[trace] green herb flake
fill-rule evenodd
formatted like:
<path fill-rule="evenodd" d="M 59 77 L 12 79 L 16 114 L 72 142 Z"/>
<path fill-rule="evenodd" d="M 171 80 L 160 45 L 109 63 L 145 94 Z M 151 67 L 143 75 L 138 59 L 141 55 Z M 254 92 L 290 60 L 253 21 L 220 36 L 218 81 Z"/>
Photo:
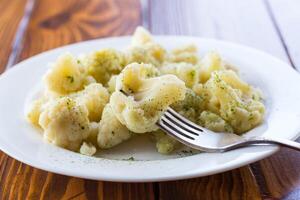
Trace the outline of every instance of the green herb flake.
<path fill-rule="evenodd" d="M 248 120 L 251 121 L 253 118 L 254 120 L 254 116 L 253 113 L 250 113 Z"/>
<path fill-rule="evenodd" d="M 70 83 L 73 83 L 74 81 L 74 77 L 72 76 L 67 76 L 66 78 L 68 79 Z"/>
<path fill-rule="evenodd" d="M 193 80 L 194 76 L 195 78 L 196 73 L 194 70 L 190 72 L 189 74 Z"/>
<path fill-rule="evenodd" d="M 129 161 L 134 161 L 135 160 L 134 157 L 130 156 L 132 157 L 130 157 L 126 159 L 122 159 L 122 160 Z"/>

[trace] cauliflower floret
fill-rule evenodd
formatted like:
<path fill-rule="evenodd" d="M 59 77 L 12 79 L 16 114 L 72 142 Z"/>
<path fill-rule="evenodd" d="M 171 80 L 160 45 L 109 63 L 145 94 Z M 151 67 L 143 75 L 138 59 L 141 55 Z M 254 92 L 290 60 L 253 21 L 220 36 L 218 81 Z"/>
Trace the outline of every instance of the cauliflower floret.
<path fill-rule="evenodd" d="M 214 113 L 219 113 L 219 102 L 217 98 L 213 95 L 214 91 L 211 90 L 208 86 L 208 84 L 197 83 L 193 88 L 193 91 L 199 96 L 200 96 L 203 102 L 202 103 L 203 106 L 201 107 L 203 108 L 202 111 L 204 110 L 208 110 Z"/>
<path fill-rule="evenodd" d="M 107 90 L 108 88 L 109 93 L 113 93 L 115 90 L 116 85 L 116 81 L 117 75 L 115 75 L 111 76 L 111 77 L 107 84 Z"/>
<path fill-rule="evenodd" d="M 82 89 L 85 80 L 85 76 L 81 71 L 81 65 L 77 63 L 77 59 L 72 55 L 70 53 L 66 53 L 58 58 L 58 59 L 52 66 L 48 71 L 44 77 L 44 81 L 47 89 L 51 91 L 52 92 L 60 94 L 66 94 L 77 91 L 81 89 Z"/>
<path fill-rule="evenodd" d="M 133 64 L 126 66 L 119 76 L 117 77 L 116 90 L 111 96 L 110 101 L 111 106 L 120 122 L 133 132 L 138 133 L 142 133 L 154 131 L 158 128 L 155 124 L 159 119 L 165 109 L 172 104 L 176 102 L 184 99 L 186 90 L 184 83 L 174 75 L 165 75 L 158 77 L 147 78 L 143 72 L 144 71 L 149 71 L 150 68 L 155 69 L 152 65 L 141 64 L 133 63 Z M 132 96 L 126 96 L 130 94 Z"/>
<path fill-rule="evenodd" d="M 113 49 L 104 49 L 97 51 L 94 52 L 87 56 L 86 57 L 83 61 L 84 66 L 86 66 L 88 74 L 92 76 L 96 79 L 96 81 L 104 85 L 107 83 L 112 75 L 117 74 L 122 70 L 126 63 L 125 57 L 124 57 L 123 53 L 120 52 Z"/>
<path fill-rule="evenodd" d="M 164 133 L 163 131 L 159 130 L 154 132 L 153 131 L 154 138 L 155 136 L 156 143 L 156 147 L 158 152 L 162 154 L 168 154 L 172 152 L 176 147 L 180 145 L 180 143 L 178 141 Z"/>
<path fill-rule="evenodd" d="M 87 75 L 84 80 L 84 86 L 94 83 L 98 83 L 97 82 L 93 76 Z"/>
<path fill-rule="evenodd" d="M 211 93 L 212 98 L 211 98 L 214 102 L 215 106 L 219 108 L 218 114 L 231 125 L 235 133 L 240 134 L 251 129 L 261 123 L 263 119 L 265 108 L 263 104 L 258 100 L 249 98 L 248 93 L 244 93 L 239 88 L 237 89 L 233 86 L 239 87 L 243 86 L 244 87 L 246 83 L 241 80 L 236 76 L 232 77 L 229 80 L 228 76 L 232 76 L 235 72 L 227 70 L 217 71 L 212 73 L 210 80 L 206 83 L 207 87 Z M 248 85 L 250 87 L 249 90 L 253 90 L 252 94 L 256 91 Z M 238 83 L 229 82 L 233 80 Z M 228 82 L 226 81 L 231 80 Z"/>
<path fill-rule="evenodd" d="M 183 53 L 197 53 L 197 47 L 193 44 L 188 44 L 190 45 L 181 46 L 183 47 L 176 48 L 172 50 L 172 53 L 176 55 Z"/>
<path fill-rule="evenodd" d="M 204 108 L 205 103 L 203 100 L 202 96 L 197 95 L 196 93 L 189 89 L 188 90 L 187 88 L 186 93 L 184 100 L 180 101 L 177 102 L 171 105 L 172 108 L 185 117 L 194 122 L 197 122 L 199 114 Z"/>
<path fill-rule="evenodd" d="M 75 98 L 79 103 L 86 106 L 88 110 L 89 115 L 89 120 L 99 122 L 101 118 L 102 113 L 104 106 L 108 103 L 109 99 L 109 94 L 106 88 L 104 87 L 99 83 L 93 83 L 83 88 L 85 89 L 81 91 L 71 95 L 70 96 Z"/>
<path fill-rule="evenodd" d="M 248 84 L 240 79 L 240 78 L 236 72 L 232 70 L 222 70 L 218 73 L 220 78 L 221 79 L 223 80 L 233 88 L 237 89 L 241 91 L 244 98 L 251 98 L 254 100 L 259 101 L 262 99 L 262 95 L 261 91 L 257 89 L 252 87 Z"/>
<path fill-rule="evenodd" d="M 39 122 L 40 115 L 43 110 L 43 106 L 45 103 L 47 99 L 45 97 L 41 97 L 41 98 L 34 100 L 31 104 L 27 113 L 27 120 L 32 124 L 37 127 L 40 127 Z"/>
<path fill-rule="evenodd" d="M 192 88 L 195 84 L 199 82 L 198 77 L 198 71 L 197 67 L 189 63 L 186 63 L 182 62 L 180 63 L 168 63 L 161 67 L 160 70 L 162 73 L 163 74 L 173 74 L 177 76 L 179 78 L 184 81 L 187 87 Z"/>
<path fill-rule="evenodd" d="M 90 124 L 89 122 L 89 130 L 88 137 L 86 139 L 87 142 L 91 143 L 95 146 L 97 147 L 98 146 L 97 139 L 98 134 L 99 130 L 99 123 L 95 122 L 91 122 Z"/>
<path fill-rule="evenodd" d="M 138 27 L 137 27 L 134 33 L 131 41 L 131 45 L 135 46 L 153 42 L 152 39 L 152 37 L 150 33 L 144 28 L 140 26 Z"/>
<path fill-rule="evenodd" d="M 99 148 L 104 148 L 104 149 L 113 147 L 122 142 L 130 138 L 132 134 L 130 132 L 124 125 L 122 125 L 116 117 L 114 113 L 114 112 L 109 104 L 107 104 L 103 110 L 102 119 L 100 122 L 98 134 L 97 139 Z"/>
<path fill-rule="evenodd" d="M 117 91 L 121 90 L 126 93 L 129 94 L 138 92 L 141 87 L 142 82 L 146 79 L 154 77 L 159 75 L 159 72 L 157 68 L 150 64 L 145 64 L 131 63 L 133 64 L 128 65 L 116 79 L 115 87 Z"/>
<path fill-rule="evenodd" d="M 219 78 L 224 81 L 232 87 L 236 89 L 240 89 L 243 94 L 248 94 L 252 89 L 252 87 L 248 84 L 240 79 L 237 74 L 237 73 L 231 70 L 223 70 L 218 73 Z"/>
<path fill-rule="evenodd" d="M 91 156 L 95 154 L 96 152 L 97 151 L 95 146 L 91 143 L 83 142 L 83 143 L 80 148 L 79 152 L 84 155 Z"/>
<path fill-rule="evenodd" d="M 194 64 L 198 63 L 199 59 L 197 53 L 197 49 L 195 45 L 188 45 L 180 48 L 174 49 L 168 57 L 167 60 L 171 62 L 184 62 Z"/>
<path fill-rule="evenodd" d="M 232 133 L 233 131 L 232 127 L 223 119 L 218 115 L 209 111 L 203 111 L 199 117 L 199 119 L 198 123 L 203 126 L 213 131 L 218 132 L 227 132 Z"/>
<path fill-rule="evenodd" d="M 87 138 L 89 133 L 89 128 L 88 111 L 85 106 L 79 104 L 74 100 L 68 97 L 63 97 L 52 101 L 48 102 L 40 116 L 39 123 L 44 131 L 44 138 L 58 146 L 60 146 L 74 151 L 78 151 L 83 140 Z"/>
<path fill-rule="evenodd" d="M 206 54 L 200 63 L 200 68 L 199 79 L 201 83 L 205 83 L 210 77 L 212 72 L 214 71 L 221 70 L 225 69 L 224 64 L 219 54 L 215 52 L 211 52 L 207 54 Z"/>
<path fill-rule="evenodd" d="M 148 63 L 152 64 L 156 66 L 160 66 L 165 59 L 166 54 L 166 50 L 160 45 L 156 43 L 152 40 L 151 34 L 148 31 L 141 27 L 138 27 L 133 35 L 131 45 L 127 51 L 126 58 L 128 64 L 135 62 L 140 63 Z"/>
<path fill-rule="evenodd" d="M 164 59 L 166 52 L 164 48 L 159 45 L 154 43 L 146 43 L 146 44 L 138 46 L 130 46 L 127 52 L 126 59 L 128 64 L 135 62 L 139 63 L 143 63 L 152 64 L 158 67 L 159 66 L 161 65 L 164 60 Z"/>

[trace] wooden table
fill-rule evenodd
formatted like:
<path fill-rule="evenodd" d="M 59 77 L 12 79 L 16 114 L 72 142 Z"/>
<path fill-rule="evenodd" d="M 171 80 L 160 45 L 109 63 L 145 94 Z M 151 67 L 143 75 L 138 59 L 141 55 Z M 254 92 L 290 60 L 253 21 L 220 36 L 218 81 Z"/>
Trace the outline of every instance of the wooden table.
<path fill-rule="evenodd" d="M 0 72 L 4 71 L 5 67 L 39 53 L 62 45 L 95 38 L 131 34 L 137 25 L 143 25 L 155 34 L 180 34 L 224 39 L 255 47 L 263 50 L 287 62 L 296 69 L 300 69 L 300 0 L 153 0 L 149 1 L 129 0 L 6 0 L 0 0 Z M 281 149 L 278 153 L 261 161 L 227 172 L 211 176 L 187 180 L 156 183 L 118 183 L 87 180 L 59 175 L 36 169 L 21 163 L 0 152 L 0 199 L 117 199 L 260 199 L 300 199 L 300 154 L 291 150 Z"/>

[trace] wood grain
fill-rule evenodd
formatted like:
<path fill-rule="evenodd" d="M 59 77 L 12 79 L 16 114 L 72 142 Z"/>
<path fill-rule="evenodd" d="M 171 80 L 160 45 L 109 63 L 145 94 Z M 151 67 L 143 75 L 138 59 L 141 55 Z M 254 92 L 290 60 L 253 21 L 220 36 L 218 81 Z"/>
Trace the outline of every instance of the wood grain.
<path fill-rule="evenodd" d="M 22 0 L 13 0 L 15 1 L 7 0 L 1 0 L 0 3 L 0 39 L 1 44 L 0 55 L 0 74 L 4 71 L 7 61 L 12 49 L 12 42 L 14 38 L 14 34 L 16 30 L 23 15 L 24 9 L 24 8 L 26 1 Z"/>
<path fill-rule="evenodd" d="M 226 200 L 233 199 L 240 200 L 238 199 L 249 200 L 261 199 L 259 190 L 252 173 L 247 167 L 244 167 L 228 172 L 206 177 L 179 181 L 167 182 L 160 183 L 160 199 L 170 199 L 174 200 L 187 199 L 191 200 L 196 199 L 202 199 L 217 200 L 222 199 Z"/>
<path fill-rule="evenodd" d="M 138 0 L 80 0 L 76 1 L 72 0 L 37 0 L 36 4 L 26 33 L 24 37 L 24 43 L 20 56 L 19 61 L 43 51 L 63 45 L 84 40 L 115 35 L 119 35 L 130 34 L 140 22 L 140 5 Z M 21 163 L 0 152 L 0 199 L 47 199 L 51 200 L 56 199 L 154 199 L 154 191 L 152 183 L 131 184 L 129 183 L 116 183 L 93 181 L 59 175 L 42 171 Z M 17 10 L 9 8 L 11 13 Z M 13 35 L 13 32 L 9 33 L 7 29 L 6 34 Z M 0 10 L 3 5 L 0 2 Z M 10 54 L 6 52 L 6 55 Z"/>
<path fill-rule="evenodd" d="M 285 45 L 286 50 L 291 59 L 291 63 L 296 67 L 299 72 L 300 68 L 300 42 L 299 38 L 300 28 L 300 16 L 299 11 L 300 5 L 300 1 L 296 0 L 287 0 L 283 1 L 279 0 L 269 0 L 265 2 L 267 2 L 267 7 L 269 5 L 270 13 L 273 17 L 279 31 L 282 37 L 282 39 Z"/>
<path fill-rule="evenodd" d="M 271 196 L 275 198 L 279 198 L 283 199 L 288 196 L 290 197 L 286 199 L 300 199 L 300 178 L 299 169 L 300 163 L 299 152 L 294 151 L 289 149 L 281 149 L 278 153 L 270 157 L 259 162 L 261 168 L 261 172 L 260 176 L 263 176 L 266 182 L 267 187 Z"/>
<path fill-rule="evenodd" d="M 299 45 L 297 45 L 297 32 L 299 25 L 300 16 L 298 10 L 299 6 L 299 2 L 294 0 L 284 1 L 277 0 L 268 1 L 270 6 L 263 1 L 257 0 L 250 1 L 228 0 L 213 0 L 209 1 L 201 0 L 190 0 L 189 3 L 178 0 L 167 0 L 163 1 L 155 0 L 150 2 L 151 11 L 150 18 L 150 27 L 154 33 L 163 34 L 182 34 L 223 39 L 248 45 L 265 51 L 291 64 L 293 63 L 299 64 Z M 291 150 L 283 149 L 276 154 L 268 158 L 250 165 L 250 167 L 244 170 L 254 173 L 256 181 L 250 181 L 251 186 L 259 190 L 262 198 L 280 198 L 299 199 L 300 189 L 300 177 L 298 170 L 300 163 L 300 159 L 298 153 Z M 201 196 L 208 196 L 219 192 L 219 188 L 215 186 L 214 190 L 201 192 Z M 181 193 L 181 189 L 173 192 L 178 196 L 186 194 L 197 195 L 198 193 L 191 190 Z M 193 185 L 201 184 L 202 179 L 197 179 Z M 164 13 L 164 18 L 160 18 L 160 13 Z M 231 179 L 238 182 L 241 179 Z M 169 189 L 168 185 L 161 187 Z M 227 190 L 227 196 L 232 193 Z M 230 183 L 224 181 L 225 185 Z M 183 182 L 188 185 L 190 182 Z M 236 196 L 240 195 L 237 191 Z M 287 44 L 283 43 L 289 41 Z M 222 179 L 219 177 L 215 179 Z"/>
<path fill-rule="evenodd" d="M 153 32 L 159 34 L 170 34 L 189 35 L 222 39 L 235 42 L 257 48 L 269 53 L 287 62 L 289 61 L 282 44 L 271 19 L 267 11 L 267 9 L 263 1 L 259 0 L 244 1 L 234 0 L 189 0 L 188 2 L 179 0 L 166 0 L 162 1 L 154 0 L 149 2 L 151 7 L 150 26 Z M 263 31 L 259 30 L 263 27 Z M 164 17 L 161 17 L 162 13 Z"/>
<path fill-rule="evenodd" d="M 24 42 L 24 49 L 21 54 L 20 60 L 24 59 L 28 57 L 49 49 L 68 44 L 80 41 L 102 37 L 122 35 L 130 34 L 140 22 L 140 6 L 138 0 L 131 1 L 129 0 L 77 0 L 64 0 L 63 2 L 59 0 L 40 0 L 36 2 L 36 7 L 32 15 L 32 19 L 29 25 L 27 33 Z"/>
<path fill-rule="evenodd" d="M 283 199 L 300 199 L 300 177 L 299 172 L 300 160 L 299 153 L 290 149 L 282 148 L 278 153 L 255 164 L 260 166 L 261 171 L 258 175 L 258 177 L 264 178 L 269 194 L 273 197 Z M 269 0 L 264 2 L 271 18 L 281 40 L 286 53 L 289 59 L 289 63 L 299 71 L 300 69 L 300 51 L 298 38 L 296 36 L 300 29 L 299 23 L 300 17 L 298 10 L 300 5 L 298 1 L 289 0 L 284 2 L 275 0 L 269 1 Z M 300 142 L 299 138 L 296 142 Z"/>

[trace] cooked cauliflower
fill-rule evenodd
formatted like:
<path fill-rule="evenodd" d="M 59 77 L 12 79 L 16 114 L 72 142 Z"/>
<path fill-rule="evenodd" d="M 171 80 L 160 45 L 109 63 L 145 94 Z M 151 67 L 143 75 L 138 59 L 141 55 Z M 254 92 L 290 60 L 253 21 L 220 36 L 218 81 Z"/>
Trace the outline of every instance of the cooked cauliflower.
<path fill-rule="evenodd" d="M 96 148 L 98 145 L 97 139 L 99 130 L 99 123 L 95 122 L 91 122 L 90 124 L 89 122 L 89 129 L 88 138 L 87 136 L 86 140 L 88 143 L 92 143 Z"/>
<path fill-rule="evenodd" d="M 155 136 L 156 145 L 158 152 L 165 154 L 171 153 L 179 143 L 158 129 L 157 122 L 165 110 L 170 107 L 193 122 L 217 132 L 227 132 L 241 134 L 260 124 L 263 120 L 265 108 L 262 102 L 262 93 L 258 90 L 240 79 L 235 67 L 223 60 L 217 52 L 210 52 L 200 59 L 195 45 L 184 46 L 168 51 L 155 41 L 149 32 L 142 27 L 138 27 L 133 35 L 130 46 L 123 51 L 107 48 L 92 52 L 86 55 L 82 54 L 76 57 L 69 53 L 63 54 L 52 65 L 43 78 L 45 86 L 41 97 L 33 102 L 26 115 L 28 122 L 44 130 L 44 138 L 56 145 L 91 156 L 95 154 L 98 148 L 103 149 L 111 148 L 129 139 L 136 133 L 147 133 Z"/>
<path fill-rule="evenodd" d="M 180 143 L 178 141 L 164 133 L 163 131 L 159 130 L 154 132 L 153 132 L 156 142 L 156 147 L 158 152 L 162 154 L 168 154 L 172 152 L 176 147 L 180 145 Z"/>
<path fill-rule="evenodd" d="M 148 43 L 150 44 L 147 44 L 139 46 L 133 46 L 128 49 L 127 58 L 127 63 L 131 63 L 135 62 L 140 63 L 145 63 L 152 64 L 158 67 L 159 66 L 162 64 L 165 54 L 165 50 L 160 46 L 156 44 Z"/>
<path fill-rule="evenodd" d="M 117 78 L 116 91 L 111 96 L 110 103 L 115 114 L 119 121 L 123 124 L 130 130 L 136 133 L 143 133 L 157 130 L 156 122 L 157 122 L 165 109 L 173 103 L 184 99 L 186 89 L 183 82 L 174 75 L 164 75 L 159 77 L 147 78 L 143 72 L 145 68 L 147 72 L 152 65 L 138 64 L 134 63 L 127 66 Z"/>
<path fill-rule="evenodd" d="M 205 103 L 202 97 L 202 96 L 196 94 L 196 93 L 189 89 L 187 89 L 186 94 L 184 100 L 176 102 L 170 106 L 177 111 L 177 112 L 190 120 L 197 123 L 199 114 L 204 109 Z"/>
<path fill-rule="evenodd" d="M 232 133 L 233 131 L 232 127 L 223 119 L 218 115 L 209 111 L 204 111 L 200 114 L 198 123 L 206 128 L 216 132 L 227 132 Z"/>
<path fill-rule="evenodd" d="M 41 98 L 34 100 L 30 106 L 28 111 L 27 114 L 27 120 L 35 126 L 38 127 L 40 127 L 39 122 L 40 115 L 43 110 L 43 106 L 47 99 L 45 97 L 41 97 Z"/>
<path fill-rule="evenodd" d="M 123 124 L 121 124 L 115 115 L 114 112 L 111 107 L 110 104 L 107 104 L 104 109 L 103 111 L 102 118 L 100 122 L 98 134 L 97 138 L 98 144 L 99 147 L 104 149 L 113 147 L 122 142 L 130 138 L 132 134 L 131 133 Z"/>
<path fill-rule="evenodd" d="M 117 51 L 113 49 L 103 49 L 92 53 L 87 56 L 86 57 L 83 62 L 84 66 L 86 66 L 88 74 L 92 76 L 96 79 L 96 81 L 104 85 L 107 83 L 112 75 L 120 73 L 120 72 L 123 68 L 125 66 L 126 62 L 125 58 L 122 52 Z"/>
<path fill-rule="evenodd" d="M 116 85 L 116 81 L 117 75 L 113 75 L 110 79 L 107 84 L 107 88 L 109 92 L 109 93 L 113 93 L 115 90 Z"/>
<path fill-rule="evenodd" d="M 101 118 L 102 112 L 103 109 L 108 102 L 109 100 L 109 94 L 106 88 L 104 87 L 99 83 L 92 83 L 84 88 L 83 90 L 71 95 L 71 97 L 74 97 L 78 103 L 85 105 L 88 110 L 88 112 L 89 120 L 92 121 L 99 122 Z"/>
<path fill-rule="evenodd" d="M 52 92 L 64 95 L 73 92 L 77 91 L 82 89 L 84 84 L 85 79 L 85 75 L 81 70 L 81 65 L 77 63 L 77 59 L 72 55 L 70 53 L 66 53 L 59 57 L 58 59 L 52 66 L 48 71 L 44 77 L 44 81 L 47 89 Z"/>
<path fill-rule="evenodd" d="M 80 148 L 79 152 L 84 155 L 91 156 L 95 154 L 96 152 L 97 151 L 95 146 L 91 143 L 83 142 L 83 143 Z"/>
<path fill-rule="evenodd" d="M 180 48 L 174 49 L 171 53 L 168 58 L 167 58 L 169 62 L 183 62 L 192 64 L 196 64 L 200 61 L 199 60 L 197 53 L 197 49 L 195 45 L 188 45 Z"/>
<path fill-rule="evenodd" d="M 143 64 L 133 63 L 129 65 L 128 65 L 116 79 L 115 87 L 117 91 L 121 90 L 126 93 L 129 94 L 138 92 L 141 88 L 142 84 L 146 79 L 154 77 L 160 74 L 157 68 L 150 64 Z"/>
<path fill-rule="evenodd" d="M 126 52 L 126 59 L 128 64 L 135 62 L 140 63 L 145 63 L 152 64 L 158 67 L 159 66 L 163 63 L 166 56 L 166 50 L 160 45 L 154 42 L 151 37 L 150 33 L 140 26 L 135 32 L 132 39 L 132 43 L 131 45 Z"/>
<path fill-rule="evenodd" d="M 58 146 L 60 146 L 74 151 L 78 151 L 82 143 L 82 141 L 88 137 L 89 129 L 88 111 L 85 106 L 79 104 L 74 100 L 68 97 L 62 97 L 47 103 L 43 111 L 40 116 L 39 121 L 40 126 L 44 129 L 44 138 Z"/>
<path fill-rule="evenodd" d="M 200 74 L 199 79 L 201 83 L 205 83 L 210 77 L 212 72 L 215 71 L 225 69 L 224 64 L 219 54 L 215 52 L 210 52 L 204 56 L 200 63 Z"/>
<path fill-rule="evenodd" d="M 246 83 L 241 80 L 236 76 L 234 74 L 235 72 L 227 70 L 222 71 L 217 71 L 212 73 L 211 77 L 207 83 L 207 86 L 211 94 L 213 100 L 217 107 L 219 107 L 219 115 L 230 124 L 234 131 L 236 133 L 240 134 L 251 129 L 261 123 L 263 119 L 265 109 L 263 104 L 258 100 L 247 97 L 250 89 L 255 95 L 255 89 L 251 88 L 250 86 L 246 87 Z M 245 91 L 241 90 L 240 87 L 243 87 Z M 227 77 L 232 76 L 231 79 Z"/>
<path fill-rule="evenodd" d="M 183 81 L 185 82 L 186 87 L 192 88 L 193 86 L 199 82 L 198 78 L 198 68 L 195 66 L 189 63 L 186 63 L 183 62 L 179 63 L 167 63 L 163 65 L 160 69 L 160 70 L 162 73 L 163 74 L 173 74 L 175 75 Z"/>
<path fill-rule="evenodd" d="M 137 27 L 134 33 L 131 41 L 131 45 L 134 46 L 142 45 L 144 44 L 151 43 L 153 42 L 151 34 L 144 28 L 140 26 L 138 27 Z"/>

